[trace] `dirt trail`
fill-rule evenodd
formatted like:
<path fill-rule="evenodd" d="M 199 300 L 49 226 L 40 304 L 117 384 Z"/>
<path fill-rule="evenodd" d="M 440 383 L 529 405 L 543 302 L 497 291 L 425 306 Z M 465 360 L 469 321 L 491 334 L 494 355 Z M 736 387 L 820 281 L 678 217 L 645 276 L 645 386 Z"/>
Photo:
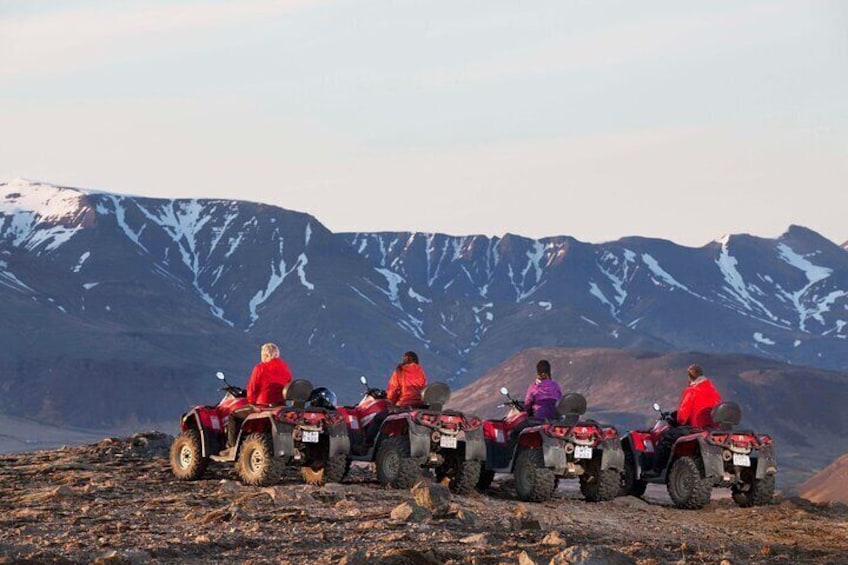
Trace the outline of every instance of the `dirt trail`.
<path fill-rule="evenodd" d="M 127 440 L 107 440 L 91 446 L 0 456 L 0 563 L 134 563 L 157 562 L 203 563 L 224 562 L 279 563 L 489 564 L 546 563 L 570 546 L 605 546 L 618 551 L 621 558 L 644 565 L 666 563 L 765 563 L 848 564 L 848 506 L 817 505 L 798 499 L 779 501 L 768 507 L 740 510 L 726 497 L 716 499 L 704 510 L 694 512 L 672 509 L 661 490 L 650 489 L 645 500 L 629 497 L 592 505 L 583 501 L 571 485 L 562 484 L 554 500 L 541 504 L 518 504 L 508 477 L 497 481 L 487 494 L 451 498 L 451 510 L 440 518 L 429 515 L 391 518 L 392 510 L 413 498 L 410 492 L 381 489 L 367 468 L 354 468 L 348 483 L 320 488 L 303 485 L 294 473 L 277 486 L 262 489 L 239 485 L 230 467 L 213 466 L 204 480 L 186 484 L 173 480 L 165 455 L 169 438 L 150 435 Z"/>

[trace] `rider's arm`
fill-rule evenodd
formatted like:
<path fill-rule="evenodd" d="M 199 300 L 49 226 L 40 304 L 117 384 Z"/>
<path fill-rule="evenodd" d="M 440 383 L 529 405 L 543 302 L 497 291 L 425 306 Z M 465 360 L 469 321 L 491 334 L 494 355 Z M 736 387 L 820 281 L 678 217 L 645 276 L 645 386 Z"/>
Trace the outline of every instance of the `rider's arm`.
<path fill-rule="evenodd" d="M 691 387 L 687 387 L 682 394 L 680 403 L 677 412 L 677 416 L 676 418 L 679 425 L 687 425 L 692 413 L 694 398 L 694 393 L 695 389 Z"/>
<path fill-rule="evenodd" d="M 391 402 L 396 404 L 400 400 L 401 396 L 401 389 L 399 376 L 398 371 L 394 371 L 391 377 L 390 377 L 387 389 L 387 399 Z"/>
<path fill-rule="evenodd" d="M 527 390 L 524 401 L 524 410 L 530 415 L 532 415 L 533 408 L 534 394 L 534 389 L 536 388 L 532 384 Z"/>
<path fill-rule="evenodd" d="M 249 403 L 254 404 L 258 397 L 259 393 L 260 379 L 259 375 L 261 371 L 260 365 L 256 365 L 253 370 L 249 379 L 246 390 L 246 398 Z"/>

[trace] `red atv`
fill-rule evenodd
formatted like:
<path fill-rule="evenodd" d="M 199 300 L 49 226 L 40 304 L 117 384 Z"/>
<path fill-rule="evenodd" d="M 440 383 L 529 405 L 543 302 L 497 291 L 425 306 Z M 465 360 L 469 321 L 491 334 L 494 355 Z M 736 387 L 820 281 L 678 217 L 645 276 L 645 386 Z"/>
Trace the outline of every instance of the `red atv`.
<path fill-rule="evenodd" d="M 521 500 L 538 502 L 551 499 L 559 478 L 569 479 L 579 477 L 581 492 L 586 500 L 591 502 L 611 500 L 617 495 L 620 487 L 620 474 L 624 467 L 624 456 L 617 438 L 617 431 L 614 427 L 602 426 L 593 420 L 579 421 L 586 410 L 586 400 L 582 395 L 574 393 L 563 396 L 557 404 L 558 420 L 543 421 L 531 419 L 525 411 L 522 402 L 511 397 L 507 388 L 503 386 L 500 391 L 509 400 L 498 406 L 511 408 L 504 419 L 485 421 L 483 425 L 486 447 L 486 461 L 477 486 L 482 490 L 490 485 L 496 473 L 510 473 L 514 474 L 516 491 Z"/>
<path fill-rule="evenodd" d="M 280 478 L 285 468 L 295 466 L 300 468 L 302 478 L 307 483 L 320 485 L 329 482 L 339 482 L 345 474 L 349 442 L 343 414 L 335 409 L 335 394 L 325 388 L 313 389 L 311 383 L 305 380 L 295 380 L 288 384 L 283 391 L 286 405 L 267 408 L 249 415 L 242 424 L 237 444 L 237 471 L 244 484 L 262 486 L 272 484 Z"/>
<path fill-rule="evenodd" d="M 751 431 L 732 430 L 741 420 L 741 408 L 734 402 L 724 402 L 714 408 L 711 414 L 718 430 L 695 429 L 692 433 L 679 438 L 672 447 L 669 459 L 659 476 L 644 473 L 654 467 L 655 449 L 663 432 L 677 425 L 673 413 L 661 411 L 660 406 L 654 402 L 653 408 L 661 415 L 651 430 L 633 430 L 621 439 L 626 461 L 621 481 L 621 495 L 642 496 L 648 483 L 666 484 L 671 499 L 678 508 L 697 509 L 709 504 L 713 487 L 730 487 L 735 502 L 742 507 L 765 505 L 771 502 L 775 487 L 776 459 L 771 438 L 767 435 L 759 435 Z"/>
<path fill-rule="evenodd" d="M 180 424 L 181 432 L 177 437 L 171 447 L 170 460 L 172 471 L 176 478 L 182 480 L 197 480 L 203 475 L 211 459 L 223 451 L 226 446 L 226 431 L 225 424 L 231 412 L 247 405 L 246 393 L 244 389 L 227 383 L 223 373 L 217 372 L 217 378 L 225 383 L 221 390 L 226 393 L 217 406 L 197 406 L 181 416 Z M 215 460 L 235 461 L 234 457 Z"/>
<path fill-rule="evenodd" d="M 362 376 L 361 381 L 366 387 L 366 394 L 357 406 L 343 408 L 351 442 L 350 460 L 375 462 L 377 478 L 381 484 L 401 488 L 410 488 L 419 480 L 425 467 L 434 468 L 437 481 L 447 480 L 451 490 L 457 493 L 470 493 L 476 484 L 485 451 L 480 420 L 475 417 L 467 417 L 460 412 L 442 409 L 450 396 L 450 389 L 445 383 L 434 383 L 425 387 L 421 394 L 425 408 L 397 409 L 387 401 L 385 391 L 367 388 L 367 379 Z"/>

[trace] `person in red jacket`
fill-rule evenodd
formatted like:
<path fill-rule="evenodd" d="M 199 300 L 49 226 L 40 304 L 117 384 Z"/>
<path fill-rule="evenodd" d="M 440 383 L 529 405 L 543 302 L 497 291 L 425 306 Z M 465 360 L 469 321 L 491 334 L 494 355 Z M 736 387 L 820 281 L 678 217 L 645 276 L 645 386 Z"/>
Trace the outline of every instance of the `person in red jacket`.
<path fill-rule="evenodd" d="M 246 389 L 246 395 L 249 405 L 239 409 L 230 414 L 227 424 L 227 448 L 233 448 L 236 442 L 239 428 L 243 419 L 252 412 L 256 410 L 256 406 L 265 406 L 284 403 L 283 389 L 292 379 L 291 371 L 286 363 L 280 356 L 280 351 L 277 345 L 273 343 L 265 343 L 260 350 L 260 363 L 255 366 L 248 381 Z"/>
<path fill-rule="evenodd" d="M 387 399 L 399 407 L 408 407 L 417 406 L 422 404 L 421 390 L 427 385 L 426 375 L 419 363 L 419 359 L 416 353 L 408 350 L 404 354 L 401 362 L 391 376 L 387 388 Z"/>
<path fill-rule="evenodd" d="M 689 385 L 682 393 L 678 409 L 673 415 L 677 425 L 666 431 L 660 439 L 656 448 L 654 461 L 653 474 L 659 475 L 666 466 L 673 445 L 679 438 L 690 433 L 697 428 L 709 428 L 714 426 L 711 415 L 712 409 L 721 402 L 721 396 L 708 378 L 704 376 L 702 368 L 698 365 L 693 364 L 688 367 L 687 374 L 689 381 Z"/>

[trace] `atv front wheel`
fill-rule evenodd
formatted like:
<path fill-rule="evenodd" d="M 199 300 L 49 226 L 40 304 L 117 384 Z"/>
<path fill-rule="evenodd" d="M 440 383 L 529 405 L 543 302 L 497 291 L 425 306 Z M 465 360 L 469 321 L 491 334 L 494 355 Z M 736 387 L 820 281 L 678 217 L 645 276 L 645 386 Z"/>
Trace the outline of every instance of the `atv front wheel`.
<path fill-rule="evenodd" d="M 775 475 L 767 475 L 762 479 L 755 479 L 751 482 L 741 484 L 732 486 L 732 496 L 734 501 L 738 506 L 742 507 L 761 506 L 770 504 L 772 500 L 775 488 Z"/>
<path fill-rule="evenodd" d="M 631 450 L 625 447 L 625 462 L 624 471 L 620 473 L 620 488 L 618 496 L 625 496 L 629 495 L 637 497 L 641 497 L 645 493 L 647 486 L 647 482 L 641 479 L 635 479 L 636 470 L 635 458 Z"/>
<path fill-rule="evenodd" d="M 476 461 L 466 460 L 457 454 L 447 459 L 444 464 L 440 465 L 436 470 L 436 479 L 440 482 L 446 478 L 449 480 L 448 485 L 449 489 L 454 493 L 463 495 L 472 493 L 480 478 L 482 461 Z"/>
<path fill-rule="evenodd" d="M 668 476 L 667 490 L 676 507 L 686 509 L 700 509 L 710 502 L 712 488 L 711 480 L 703 476 L 703 465 L 700 459 L 689 456 L 683 456 L 676 460 L 672 466 Z"/>
<path fill-rule="evenodd" d="M 544 464 L 544 459 L 541 449 L 522 449 L 516 457 L 514 469 L 515 488 L 520 499 L 524 501 L 541 502 L 548 500 L 552 497 L 556 482 L 553 470 L 546 468 Z"/>
<path fill-rule="evenodd" d="M 421 478 L 421 464 L 419 460 L 410 456 L 409 438 L 393 436 L 384 438 L 380 445 L 375 458 L 377 478 L 381 485 L 390 486 L 401 489 L 408 489 L 415 485 Z"/>
<path fill-rule="evenodd" d="M 322 486 L 327 483 L 334 482 L 341 482 L 349 466 L 347 459 L 347 455 L 342 453 L 329 458 L 325 461 L 315 461 L 311 464 L 304 465 L 301 469 L 301 475 L 304 481 L 308 484 Z"/>
<path fill-rule="evenodd" d="M 170 456 L 170 462 L 173 474 L 177 479 L 186 481 L 199 479 L 205 471 L 208 464 L 208 458 L 202 457 L 202 450 L 200 438 L 197 430 L 189 429 L 178 435 L 171 447 Z"/>
<path fill-rule="evenodd" d="M 587 502 L 609 501 L 614 499 L 618 494 L 621 487 L 621 475 L 618 471 L 611 469 L 607 469 L 590 474 L 585 474 L 580 476 L 580 490 Z"/>
<path fill-rule="evenodd" d="M 270 486 L 279 480 L 285 468 L 284 459 L 275 457 L 270 434 L 260 433 L 254 433 L 247 436 L 241 447 L 236 465 L 237 473 L 244 484 L 252 486 Z"/>

